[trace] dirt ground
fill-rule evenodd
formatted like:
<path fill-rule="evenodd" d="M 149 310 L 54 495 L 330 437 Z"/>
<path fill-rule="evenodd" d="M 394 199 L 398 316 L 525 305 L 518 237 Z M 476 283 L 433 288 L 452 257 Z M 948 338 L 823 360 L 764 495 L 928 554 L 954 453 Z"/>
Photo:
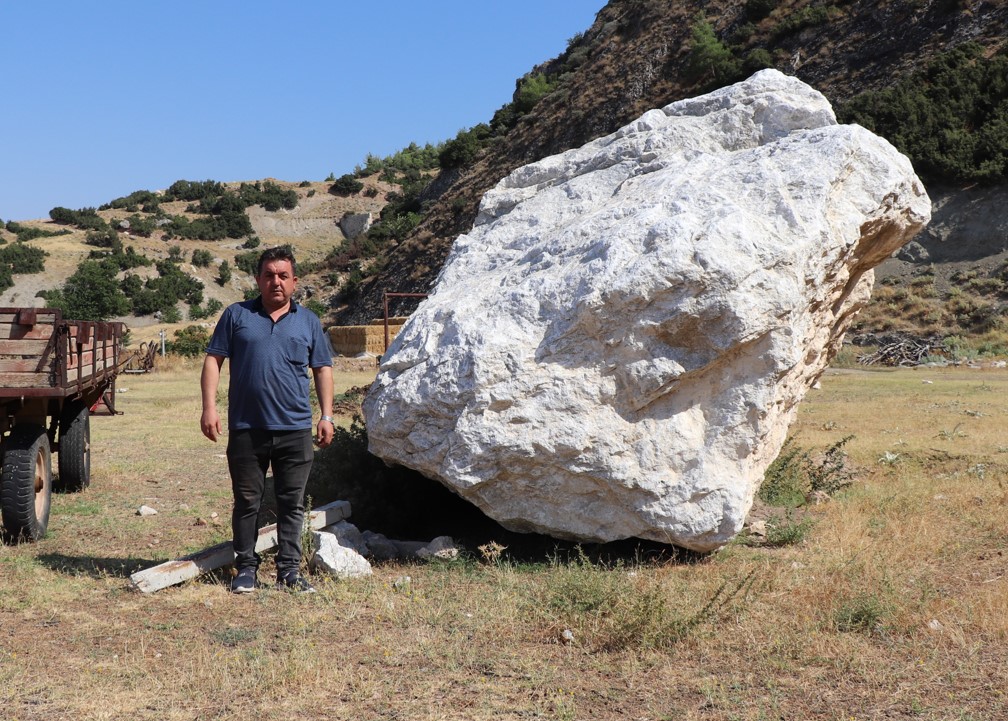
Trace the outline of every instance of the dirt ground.
<path fill-rule="evenodd" d="M 85 493 L 55 497 L 48 537 L 37 543 L 0 548 L 0 717 L 14 721 L 53 719 L 581 719 L 998 721 L 1008 717 L 1004 678 L 1008 677 L 1008 447 L 1003 439 L 1008 407 L 1008 372 L 989 369 L 829 373 L 805 401 L 793 430 L 807 447 L 821 448 L 850 433 L 849 462 L 859 470 L 855 486 L 834 501 L 807 511 L 814 524 L 800 542 L 773 548 L 739 542 L 705 558 L 624 545 L 605 564 L 563 557 L 558 550 L 517 558 L 507 549 L 495 560 L 472 546 L 453 563 L 375 563 L 373 577 L 345 583 L 316 578 L 320 593 L 304 598 L 265 588 L 245 599 L 228 594 L 224 572 L 145 596 L 130 588 L 131 573 L 228 539 L 230 494 L 223 448 L 198 434 L 198 365 L 194 363 L 121 380 L 118 417 L 92 417 L 93 484 Z M 337 393 L 366 384 L 374 370 L 340 371 Z M 141 504 L 158 510 L 155 516 L 138 516 Z"/>

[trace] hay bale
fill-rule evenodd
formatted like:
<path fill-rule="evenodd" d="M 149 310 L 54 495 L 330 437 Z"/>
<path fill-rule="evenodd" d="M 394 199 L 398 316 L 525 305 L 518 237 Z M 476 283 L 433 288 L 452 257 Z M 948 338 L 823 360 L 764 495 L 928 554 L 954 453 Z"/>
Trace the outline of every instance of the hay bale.
<path fill-rule="evenodd" d="M 331 326 L 328 330 L 330 341 L 334 354 L 351 357 L 363 354 L 380 355 L 385 352 L 385 336 L 383 322 L 382 325 Z M 389 331 L 390 342 L 402 327 L 402 323 L 392 324 L 390 318 Z"/>

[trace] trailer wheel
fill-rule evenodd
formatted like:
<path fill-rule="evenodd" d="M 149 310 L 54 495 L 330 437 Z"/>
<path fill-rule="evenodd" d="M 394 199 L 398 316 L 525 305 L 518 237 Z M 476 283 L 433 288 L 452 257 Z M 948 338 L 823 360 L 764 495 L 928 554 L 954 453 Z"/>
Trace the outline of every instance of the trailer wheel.
<path fill-rule="evenodd" d="M 44 428 L 33 423 L 14 427 L 3 444 L 2 467 L 0 474 L 0 499 L 5 540 L 12 542 L 37 540 L 45 535 L 49 519 L 52 487 L 51 456 L 48 437 Z"/>
<path fill-rule="evenodd" d="M 58 474 L 54 484 L 54 489 L 59 492 L 79 492 L 87 488 L 90 482 L 90 409 L 78 400 L 64 406 L 59 423 L 59 443 L 57 457 L 57 466 Z"/>

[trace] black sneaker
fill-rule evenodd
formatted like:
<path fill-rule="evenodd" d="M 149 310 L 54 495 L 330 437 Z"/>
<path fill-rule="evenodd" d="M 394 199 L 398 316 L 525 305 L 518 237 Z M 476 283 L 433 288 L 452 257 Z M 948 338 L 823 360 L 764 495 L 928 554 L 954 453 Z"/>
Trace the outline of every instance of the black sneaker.
<path fill-rule="evenodd" d="M 292 571 L 277 579 L 277 589 L 286 590 L 297 593 L 314 593 L 317 591 L 310 582 L 296 571 Z"/>
<path fill-rule="evenodd" d="M 256 568 L 245 568 L 238 571 L 236 576 L 232 579 L 230 588 L 232 593 L 240 594 L 253 592 L 256 586 Z"/>

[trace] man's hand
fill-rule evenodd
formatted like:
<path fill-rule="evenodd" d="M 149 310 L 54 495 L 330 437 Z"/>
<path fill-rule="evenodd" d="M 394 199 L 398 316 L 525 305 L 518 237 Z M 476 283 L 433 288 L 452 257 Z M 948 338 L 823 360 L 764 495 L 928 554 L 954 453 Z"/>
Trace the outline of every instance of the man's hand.
<path fill-rule="evenodd" d="M 320 448 L 326 448 L 332 443 L 334 436 L 334 427 L 333 422 L 325 420 L 320 420 L 317 426 L 316 440 Z"/>
<path fill-rule="evenodd" d="M 204 435 L 215 443 L 222 432 L 221 421 L 216 408 L 210 408 L 203 411 L 201 418 L 201 429 Z"/>

